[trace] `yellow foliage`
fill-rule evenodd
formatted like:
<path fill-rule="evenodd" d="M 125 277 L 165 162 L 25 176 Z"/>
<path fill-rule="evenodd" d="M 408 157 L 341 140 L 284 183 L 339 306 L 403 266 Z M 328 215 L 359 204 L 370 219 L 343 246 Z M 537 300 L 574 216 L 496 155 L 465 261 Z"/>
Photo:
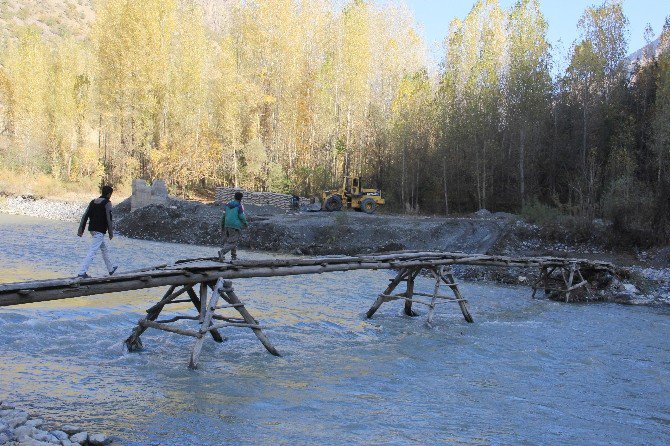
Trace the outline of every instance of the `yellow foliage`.
<path fill-rule="evenodd" d="M 105 173 L 108 183 L 127 184 L 134 176 L 161 177 L 181 188 L 208 183 L 250 183 L 260 188 L 269 188 L 268 172 L 278 179 L 280 171 L 290 176 L 298 169 L 330 165 L 333 141 L 344 141 L 342 155 L 355 157 L 360 166 L 365 160 L 364 150 L 376 130 L 387 127 L 371 121 L 370 110 L 383 110 L 387 114 L 380 119 L 389 119 L 390 104 L 403 77 L 420 67 L 422 50 L 411 18 L 400 8 L 379 7 L 369 2 L 356 0 L 338 9 L 332 0 L 231 0 L 217 15 L 208 8 L 207 15 L 197 0 L 96 0 L 96 18 L 88 38 L 49 40 L 29 28 L 3 53 L 0 74 L 0 128 L 4 122 L 12 148 L 3 152 L 5 165 L 22 166 L 69 182 Z M 331 176 L 340 172 L 325 170 Z"/>

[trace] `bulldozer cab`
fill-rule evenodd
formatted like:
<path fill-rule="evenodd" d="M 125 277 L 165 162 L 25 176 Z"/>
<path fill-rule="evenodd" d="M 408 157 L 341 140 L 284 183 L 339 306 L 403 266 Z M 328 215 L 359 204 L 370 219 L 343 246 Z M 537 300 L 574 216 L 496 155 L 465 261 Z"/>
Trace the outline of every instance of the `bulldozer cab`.
<path fill-rule="evenodd" d="M 355 195 L 360 195 L 361 191 L 361 177 L 355 177 L 345 176 L 342 189 L 346 194 Z"/>
<path fill-rule="evenodd" d="M 359 195 L 360 193 L 360 177 L 356 177 L 352 179 L 351 180 L 351 194 L 354 195 Z"/>

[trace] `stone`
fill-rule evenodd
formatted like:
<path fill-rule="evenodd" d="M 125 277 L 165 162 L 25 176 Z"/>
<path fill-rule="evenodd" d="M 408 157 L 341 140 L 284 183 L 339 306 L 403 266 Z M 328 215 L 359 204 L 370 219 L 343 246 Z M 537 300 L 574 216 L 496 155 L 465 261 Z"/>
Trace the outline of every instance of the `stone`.
<path fill-rule="evenodd" d="M 34 433 L 31 435 L 34 439 L 45 442 L 55 444 L 60 444 L 60 440 L 47 431 L 36 429 Z"/>
<path fill-rule="evenodd" d="M 631 293 L 639 293 L 639 292 L 636 286 L 632 284 L 628 283 L 624 283 L 626 284 L 623 284 L 623 288 L 624 288 L 626 292 Z"/>
<path fill-rule="evenodd" d="M 38 418 L 36 419 L 31 419 L 27 421 L 26 421 L 25 425 L 30 426 L 37 428 L 43 425 L 44 424 L 44 420 Z"/>
<path fill-rule="evenodd" d="M 56 431 L 52 431 L 51 434 L 52 435 L 62 442 L 64 440 L 68 440 L 69 442 L 69 436 L 66 432 L 59 430 L 54 430 Z"/>
<path fill-rule="evenodd" d="M 61 431 L 62 431 L 71 436 L 72 435 L 76 434 L 83 431 L 83 429 L 77 426 L 71 425 L 65 425 L 61 427 Z"/>
<path fill-rule="evenodd" d="M 89 436 L 87 432 L 83 431 L 85 432 L 80 432 L 71 436 L 70 436 L 69 440 L 72 442 L 81 444 L 86 442 L 87 441 Z"/>
<path fill-rule="evenodd" d="M 89 443 L 94 446 L 104 446 L 110 443 L 112 441 L 103 434 L 96 434 L 89 437 Z"/>
<path fill-rule="evenodd" d="M 23 441 L 28 438 L 32 438 L 37 431 L 37 429 L 31 426 L 24 425 L 14 428 L 14 434 L 15 438 L 19 441 Z"/>
<path fill-rule="evenodd" d="M 7 418 L 6 419 L 5 421 L 11 429 L 14 429 L 24 424 L 28 419 L 28 415 L 24 412 L 17 411 L 21 413 L 19 413 Z"/>
<path fill-rule="evenodd" d="M 19 441 L 18 445 L 21 446 L 50 446 L 54 445 L 52 443 L 44 442 L 31 438 L 27 438 L 27 439 L 23 441 Z"/>
<path fill-rule="evenodd" d="M 9 439 L 8 436 L 3 433 L 0 433 L 0 445 L 3 445 L 9 443 Z"/>

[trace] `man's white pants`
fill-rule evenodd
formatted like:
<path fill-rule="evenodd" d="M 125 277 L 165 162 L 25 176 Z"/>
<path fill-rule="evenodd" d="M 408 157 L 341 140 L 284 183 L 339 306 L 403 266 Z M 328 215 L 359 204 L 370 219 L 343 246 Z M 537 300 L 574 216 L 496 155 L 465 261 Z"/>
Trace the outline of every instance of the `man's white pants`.
<path fill-rule="evenodd" d="M 109 258 L 109 251 L 104 239 L 105 234 L 94 231 L 90 231 L 92 237 L 92 241 L 87 255 L 82 264 L 78 274 L 80 275 L 85 274 L 90 266 L 97 251 L 100 250 L 108 272 L 111 272 L 113 268 L 112 264 Z"/>

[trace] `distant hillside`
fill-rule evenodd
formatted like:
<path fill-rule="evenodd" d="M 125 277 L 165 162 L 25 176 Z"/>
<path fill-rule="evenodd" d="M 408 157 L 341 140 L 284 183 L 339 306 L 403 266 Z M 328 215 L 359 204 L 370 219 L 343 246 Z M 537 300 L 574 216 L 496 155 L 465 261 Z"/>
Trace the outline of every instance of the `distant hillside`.
<path fill-rule="evenodd" d="M 5 41 L 15 39 L 21 27 L 33 26 L 40 30 L 43 36 L 49 40 L 57 39 L 70 36 L 81 39 L 88 36 L 94 17 L 93 0 L 0 0 L 0 40 Z"/>
<path fill-rule="evenodd" d="M 626 59 L 629 66 L 632 69 L 635 63 L 637 62 L 644 66 L 647 62 L 647 58 L 652 55 L 657 57 L 659 52 L 660 37 L 656 39 L 642 48 L 641 48 L 629 55 Z"/>
<path fill-rule="evenodd" d="M 86 38 L 89 34 L 93 22 L 95 18 L 95 6 L 96 0 L 0 0 L 0 43 L 17 38 L 19 28 L 26 26 L 35 26 L 47 40 L 57 40 L 64 37 L 71 36 L 80 39 Z M 219 31 L 227 20 L 230 10 L 229 6 L 230 0 L 195 0 L 202 6 L 206 21 L 213 31 Z"/>

